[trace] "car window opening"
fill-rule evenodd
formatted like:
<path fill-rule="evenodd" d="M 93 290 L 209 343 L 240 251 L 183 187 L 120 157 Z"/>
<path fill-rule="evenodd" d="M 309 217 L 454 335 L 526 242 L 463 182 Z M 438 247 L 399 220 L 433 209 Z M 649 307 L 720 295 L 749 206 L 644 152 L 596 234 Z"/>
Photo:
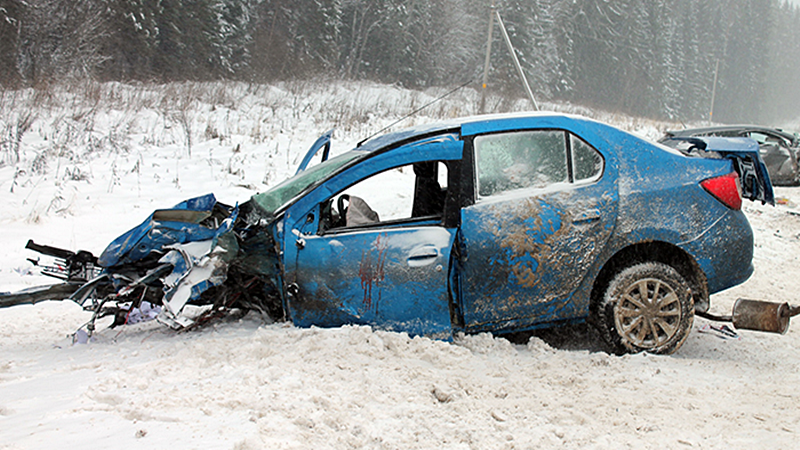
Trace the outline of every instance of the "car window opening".
<path fill-rule="evenodd" d="M 603 160 L 601 155 L 587 143 L 578 137 L 562 130 L 533 130 L 477 136 L 474 142 L 477 171 L 478 195 L 483 198 L 521 189 L 541 189 L 563 183 L 573 183 L 594 181 L 601 176 L 603 168 Z"/>
<path fill-rule="evenodd" d="M 353 185 L 324 202 L 322 206 L 322 219 L 320 223 L 320 232 L 345 228 L 371 227 L 375 225 L 402 224 L 426 219 L 441 222 L 443 216 L 447 191 L 447 165 L 441 161 L 425 161 L 395 168 L 376 174 Z"/>

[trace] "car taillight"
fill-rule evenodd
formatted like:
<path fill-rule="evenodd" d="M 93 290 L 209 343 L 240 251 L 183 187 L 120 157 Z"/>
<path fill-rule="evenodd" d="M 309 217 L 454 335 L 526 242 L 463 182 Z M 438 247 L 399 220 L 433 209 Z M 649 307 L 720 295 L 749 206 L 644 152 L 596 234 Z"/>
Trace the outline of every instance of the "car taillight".
<path fill-rule="evenodd" d="M 729 174 L 704 180 L 700 183 L 703 188 L 728 207 L 734 210 L 740 210 L 742 205 L 742 197 L 739 177 L 737 173 L 733 172 Z"/>

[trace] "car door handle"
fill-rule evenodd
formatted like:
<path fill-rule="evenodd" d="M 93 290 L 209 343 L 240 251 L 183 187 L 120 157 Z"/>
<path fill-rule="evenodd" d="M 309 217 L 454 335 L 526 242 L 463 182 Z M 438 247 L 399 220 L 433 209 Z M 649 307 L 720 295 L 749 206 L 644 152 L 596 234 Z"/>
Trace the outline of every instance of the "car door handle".
<path fill-rule="evenodd" d="M 600 220 L 601 216 L 600 211 L 596 209 L 589 210 L 583 211 L 574 216 L 572 222 L 575 224 L 581 224 L 594 222 Z"/>
<path fill-rule="evenodd" d="M 408 265 L 414 267 L 430 264 L 436 261 L 439 256 L 439 252 L 437 248 L 432 246 L 427 246 L 419 248 L 412 251 L 407 260 Z"/>

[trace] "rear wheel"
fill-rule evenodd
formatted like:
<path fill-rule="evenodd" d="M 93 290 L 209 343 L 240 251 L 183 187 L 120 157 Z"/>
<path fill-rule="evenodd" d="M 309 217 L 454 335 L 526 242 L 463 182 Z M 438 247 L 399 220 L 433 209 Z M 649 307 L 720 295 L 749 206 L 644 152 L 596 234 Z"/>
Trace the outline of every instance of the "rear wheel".
<path fill-rule="evenodd" d="M 689 333 L 694 319 L 694 307 L 690 287 L 684 278 L 674 269 L 668 265 L 657 262 L 648 262 L 631 266 L 617 273 L 610 282 L 597 310 L 597 324 L 604 338 L 617 353 L 634 353 L 643 351 L 659 354 L 669 354 L 674 352 L 683 344 Z"/>

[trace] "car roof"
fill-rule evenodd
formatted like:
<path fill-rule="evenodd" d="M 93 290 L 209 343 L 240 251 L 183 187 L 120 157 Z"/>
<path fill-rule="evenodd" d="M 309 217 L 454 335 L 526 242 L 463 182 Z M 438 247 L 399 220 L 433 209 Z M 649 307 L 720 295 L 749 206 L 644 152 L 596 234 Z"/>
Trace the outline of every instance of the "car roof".
<path fill-rule="evenodd" d="M 393 147 L 399 144 L 419 139 L 428 136 L 458 130 L 461 125 L 461 121 L 446 121 L 419 125 L 369 138 L 365 141 L 360 142 L 354 150 L 370 152 L 387 147 Z"/>
<path fill-rule="evenodd" d="M 551 112 L 519 112 L 510 113 L 479 115 L 456 119 L 418 125 L 411 127 L 369 138 L 358 145 L 355 150 L 370 152 L 380 149 L 391 147 L 441 133 L 459 131 L 466 126 L 471 130 L 467 134 L 472 134 L 478 129 L 484 129 L 494 123 L 507 122 L 515 122 L 526 119 L 565 118 L 594 122 L 592 120 L 584 117 L 567 114 Z"/>

